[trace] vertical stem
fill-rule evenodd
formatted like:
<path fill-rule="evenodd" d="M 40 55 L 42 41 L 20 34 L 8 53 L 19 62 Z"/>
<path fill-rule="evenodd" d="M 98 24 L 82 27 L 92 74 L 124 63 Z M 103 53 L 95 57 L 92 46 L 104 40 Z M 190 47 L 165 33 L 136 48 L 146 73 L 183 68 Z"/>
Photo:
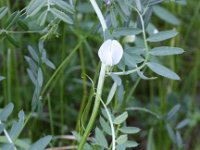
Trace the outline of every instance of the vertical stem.
<path fill-rule="evenodd" d="M 87 86 L 86 71 L 84 59 L 83 50 L 82 46 L 81 46 L 79 51 L 80 53 L 80 60 L 82 72 L 83 84 L 83 97 L 82 97 L 80 110 L 78 115 L 78 119 L 76 120 L 78 120 L 76 126 L 76 131 L 79 131 L 80 129 L 81 117 L 86 106 L 87 102 L 87 97 L 88 93 Z"/>
<path fill-rule="evenodd" d="M 64 79 L 64 68 L 62 68 L 61 71 L 62 73 L 60 83 L 60 109 L 61 107 L 60 112 L 61 129 L 61 134 L 64 134 L 64 81 L 63 83 Z M 65 46 L 66 46 L 65 41 L 65 25 L 63 25 L 62 30 L 63 34 L 62 39 L 62 46 L 61 50 L 62 48 L 61 57 L 62 61 L 64 60 L 65 54 L 66 53 L 65 50 L 66 49 Z"/>
<path fill-rule="evenodd" d="M 91 88 L 89 96 L 87 105 L 84 113 L 82 122 L 83 126 L 85 125 L 89 114 L 91 108 L 92 102 L 94 95 L 94 93 L 93 88 Z M 100 70 L 101 64 L 99 63 L 96 70 L 95 69 L 95 74 L 93 80 L 93 84 L 96 85 L 98 78 L 98 70 Z M 81 131 L 83 131 L 82 129 Z"/>
<path fill-rule="evenodd" d="M 11 101 L 11 97 L 12 89 L 11 90 L 12 80 L 11 82 L 12 79 L 12 75 L 11 77 L 12 74 L 11 69 L 12 71 L 11 58 L 12 60 L 11 55 L 11 49 L 8 49 L 7 58 L 7 101 L 10 102 Z"/>
<path fill-rule="evenodd" d="M 107 27 L 105 20 L 101 12 L 101 11 L 98 6 L 95 0 L 90 0 L 91 3 L 98 17 L 102 27 L 104 33 L 106 31 Z"/>
<path fill-rule="evenodd" d="M 13 91 L 13 94 L 11 95 L 15 95 L 15 98 L 13 100 L 15 103 L 16 111 L 19 111 L 20 109 L 20 87 L 19 78 L 15 78 L 14 85 L 15 83 L 14 87 L 15 87 Z M 17 53 L 14 49 L 12 52 L 13 52 L 13 57 L 12 55 L 13 60 L 12 64 L 13 68 L 13 76 L 17 77 L 19 72 L 18 71 L 18 60 L 21 61 L 16 57 L 18 57 Z"/>
<path fill-rule="evenodd" d="M 139 15 L 142 26 L 142 31 L 143 37 L 145 48 L 146 54 L 146 58 L 145 60 L 147 61 L 149 57 L 149 48 L 148 43 L 146 39 L 147 39 L 146 36 L 147 38 L 145 30 L 144 21 L 142 16 L 139 11 L 135 8 L 133 7 L 138 14 Z M 131 97 L 139 83 L 141 79 L 142 78 L 138 78 L 135 83 L 131 90 L 130 91 L 126 98 L 123 102 L 122 106 L 122 110 L 125 110 L 126 104 L 127 102 Z M 145 68 L 144 71 L 146 70 Z"/>
<path fill-rule="evenodd" d="M 2 60 L 3 64 L 3 76 L 6 77 L 7 77 L 7 72 L 6 74 L 7 70 L 7 66 L 5 65 L 7 65 L 6 60 L 6 54 L 5 49 L 3 49 L 2 56 L 3 62 Z M 7 95 L 7 79 L 3 81 L 3 86 L 4 100 L 4 105 L 7 105 L 8 96 Z"/>
<path fill-rule="evenodd" d="M 82 150 L 87 139 L 89 135 L 90 131 L 91 131 L 97 115 L 98 113 L 99 108 L 101 100 L 102 91 L 104 83 L 106 70 L 106 66 L 103 64 L 102 63 L 101 67 L 98 83 L 97 87 L 97 91 L 94 105 L 91 117 L 88 124 L 84 134 L 79 145 L 78 150 Z"/>
<path fill-rule="evenodd" d="M 102 63 L 101 67 L 98 83 L 97 87 L 97 91 L 94 105 L 92 113 L 92 115 L 87 126 L 84 134 L 78 147 L 78 150 L 82 150 L 87 139 L 92 128 L 94 123 L 99 109 L 101 98 L 103 86 L 105 78 L 106 68 L 107 67 L 103 64 Z M 107 26 L 104 18 L 102 13 L 97 4 L 95 0 L 90 0 L 91 3 L 95 11 L 102 26 L 102 27 L 104 34 L 107 28 Z"/>
<path fill-rule="evenodd" d="M 51 104 L 50 96 L 49 93 L 47 96 L 48 104 L 49 113 L 50 121 L 51 133 L 54 137 L 54 127 L 53 116 Z"/>

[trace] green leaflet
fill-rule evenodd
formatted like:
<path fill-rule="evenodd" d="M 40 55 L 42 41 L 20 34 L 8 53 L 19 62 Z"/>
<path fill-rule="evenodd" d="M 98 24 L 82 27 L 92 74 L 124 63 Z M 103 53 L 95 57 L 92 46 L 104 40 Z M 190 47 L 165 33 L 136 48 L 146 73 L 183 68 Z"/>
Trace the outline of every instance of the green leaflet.
<path fill-rule="evenodd" d="M 147 65 L 152 71 L 160 75 L 173 80 L 180 80 L 180 78 L 176 73 L 165 67 L 157 63 L 152 62 L 148 62 Z"/>
<path fill-rule="evenodd" d="M 163 41 L 174 37 L 179 33 L 175 30 L 170 30 L 166 31 L 162 31 L 158 33 L 154 34 L 147 38 L 147 41 L 152 42 L 158 42 Z"/>
<path fill-rule="evenodd" d="M 63 12 L 57 9 L 53 8 L 49 11 L 54 15 L 54 16 L 60 19 L 66 23 L 71 24 L 73 24 L 73 20 L 67 15 Z"/>
<path fill-rule="evenodd" d="M 42 138 L 35 142 L 29 149 L 30 150 L 44 150 L 47 145 L 48 145 L 52 138 L 52 136 L 46 136 Z"/>
<path fill-rule="evenodd" d="M 161 46 L 163 47 L 159 47 L 153 48 L 150 52 L 150 54 L 156 56 L 163 56 L 172 55 L 176 55 L 184 53 L 184 50 L 180 48 L 176 47 L 175 47 Z"/>
<path fill-rule="evenodd" d="M 113 34 L 112 32 L 113 37 L 117 37 L 131 35 L 136 35 L 141 33 L 143 31 L 141 29 L 129 27 L 130 28 L 118 28 L 114 29 Z"/>
<path fill-rule="evenodd" d="M 0 10 L 0 20 L 7 14 L 8 10 L 8 8 L 6 7 L 1 7 Z"/>
<path fill-rule="evenodd" d="M 166 9 L 162 7 L 158 6 L 154 6 L 153 8 L 153 12 L 161 19 L 173 25 L 179 25 L 180 23 L 179 19 L 177 18 L 171 13 Z"/>
<path fill-rule="evenodd" d="M 113 123 L 118 125 L 119 124 L 123 123 L 128 117 L 128 113 L 126 112 L 124 112 L 124 113 L 118 116 L 114 119 Z"/>

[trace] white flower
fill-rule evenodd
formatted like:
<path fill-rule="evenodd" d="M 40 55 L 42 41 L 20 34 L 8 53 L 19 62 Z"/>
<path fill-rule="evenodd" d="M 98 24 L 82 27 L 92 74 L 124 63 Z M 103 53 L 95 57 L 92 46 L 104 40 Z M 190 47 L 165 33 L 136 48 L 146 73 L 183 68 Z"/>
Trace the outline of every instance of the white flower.
<path fill-rule="evenodd" d="M 159 31 L 156 29 L 154 29 L 153 32 L 153 34 L 157 34 Z"/>
<path fill-rule="evenodd" d="M 130 35 L 126 36 L 123 40 L 123 42 L 127 43 L 131 43 L 135 42 L 136 38 L 136 36 L 134 35 Z"/>
<path fill-rule="evenodd" d="M 118 64 L 122 57 L 123 53 L 123 49 L 121 45 L 118 41 L 114 40 L 109 40 L 111 39 L 107 40 L 101 45 L 101 46 L 98 52 L 98 55 L 102 63 L 106 65 L 107 66 L 113 66 L 117 64 Z"/>

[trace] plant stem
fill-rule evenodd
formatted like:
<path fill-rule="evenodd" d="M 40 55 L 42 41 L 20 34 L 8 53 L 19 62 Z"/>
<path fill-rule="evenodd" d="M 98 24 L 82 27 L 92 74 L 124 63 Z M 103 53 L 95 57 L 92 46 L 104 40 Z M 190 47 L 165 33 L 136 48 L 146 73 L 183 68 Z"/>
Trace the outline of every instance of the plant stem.
<path fill-rule="evenodd" d="M 111 116 L 108 110 L 106 105 L 100 97 L 100 100 L 107 114 L 109 122 L 111 127 L 112 137 L 112 150 L 115 150 L 116 145 L 115 147 L 116 144 L 115 139 L 116 138 L 115 134 L 115 130 Z M 111 144 L 109 148 L 110 150 L 111 148 Z"/>
<path fill-rule="evenodd" d="M 105 78 L 106 70 L 106 65 L 102 64 L 101 67 L 98 83 L 97 87 L 97 91 L 94 105 L 92 115 L 87 126 L 84 134 L 79 145 L 78 150 L 82 150 L 87 139 L 92 128 L 96 118 L 99 108 L 101 100 L 101 96 L 104 82 Z M 107 27 L 106 22 L 101 11 L 98 6 L 95 0 L 90 0 L 91 3 L 97 15 L 102 27 L 103 31 L 104 34 L 107 29 Z"/>
<path fill-rule="evenodd" d="M 11 49 L 8 49 L 7 58 L 7 102 L 10 102 L 11 101 L 12 91 L 12 61 L 10 60 L 12 60 L 11 56 L 12 54 Z"/>
<path fill-rule="evenodd" d="M 81 45 L 79 52 L 80 52 L 80 60 L 82 73 L 83 87 L 83 95 L 82 97 L 80 110 L 78 115 L 78 119 L 77 119 L 78 121 L 76 125 L 76 131 L 80 131 L 80 126 L 81 120 L 80 122 L 83 113 L 84 111 L 85 106 L 86 108 L 87 102 L 88 92 L 87 85 L 86 70 L 84 59 L 83 49 Z"/>
<path fill-rule="evenodd" d="M 54 133 L 54 127 L 53 116 L 51 103 L 50 96 L 48 93 L 47 97 L 48 103 L 49 115 L 50 123 L 51 133 L 54 137 L 55 134 Z"/>
<path fill-rule="evenodd" d="M 84 134 L 79 145 L 78 150 L 82 150 L 87 139 L 89 135 L 90 131 L 91 131 L 97 115 L 98 113 L 99 108 L 101 100 L 102 91 L 105 78 L 106 71 L 106 67 L 103 63 L 101 66 L 101 67 L 98 83 L 97 87 L 97 91 L 94 105 L 91 117 L 88 124 Z"/>
<path fill-rule="evenodd" d="M 14 150 L 17 150 L 15 146 L 14 145 L 14 143 L 11 138 L 6 129 L 3 130 L 3 131 L 9 143 L 11 143 L 14 147 Z M 2 124 L 1 120 L 0 123 L 1 124 Z"/>
<path fill-rule="evenodd" d="M 93 88 L 91 88 L 88 100 L 87 105 L 85 108 L 85 110 L 83 114 L 82 125 L 83 126 L 85 126 L 88 116 L 92 106 L 90 105 L 92 105 L 92 101 L 94 96 L 94 92 Z M 98 78 L 98 70 L 100 70 L 101 64 L 99 63 L 96 68 L 95 73 L 93 80 L 93 84 L 96 85 Z M 83 130 L 84 129 L 81 129 L 81 133 Z"/>
<path fill-rule="evenodd" d="M 101 11 L 98 6 L 95 0 L 90 0 L 91 3 L 98 17 L 102 27 L 104 33 L 106 31 L 107 27 L 105 20 L 101 12 Z"/>

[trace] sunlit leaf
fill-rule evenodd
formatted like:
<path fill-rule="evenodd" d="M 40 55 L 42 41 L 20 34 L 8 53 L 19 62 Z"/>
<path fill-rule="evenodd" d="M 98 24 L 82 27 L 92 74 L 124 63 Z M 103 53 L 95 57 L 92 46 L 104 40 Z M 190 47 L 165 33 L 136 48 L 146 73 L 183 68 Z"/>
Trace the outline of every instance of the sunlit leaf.
<path fill-rule="evenodd" d="M 0 10 L 0 20 L 7 14 L 8 10 L 8 8 L 6 7 L 1 7 Z"/>
<path fill-rule="evenodd" d="M 122 133 L 129 134 L 135 134 L 141 131 L 140 130 L 140 129 L 136 127 L 123 127 L 119 129 Z"/>
<path fill-rule="evenodd" d="M 73 14 L 75 10 L 74 11 L 74 6 L 69 4 L 66 2 L 62 0 L 52 0 L 52 2 L 64 10 L 68 12 Z"/>
<path fill-rule="evenodd" d="M 152 71 L 164 77 L 175 80 L 180 80 L 180 77 L 175 73 L 169 69 L 157 63 L 152 62 L 148 62 L 147 65 Z"/>
<path fill-rule="evenodd" d="M 26 10 L 28 16 L 33 16 L 37 14 L 45 5 L 47 2 L 46 0 L 41 0 L 43 1 L 39 0 L 32 0 L 27 7 Z"/>
<path fill-rule="evenodd" d="M 25 115 L 23 111 L 20 111 L 18 115 L 19 119 L 19 120 L 17 123 L 15 120 L 12 126 L 11 131 L 10 130 L 9 134 L 11 138 L 11 139 L 15 140 L 15 139 L 20 133 L 23 127 L 25 118 Z"/>
<path fill-rule="evenodd" d="M 31 146 L 29 149 L 30 150 L 44 150 L 51 140 L 52 138 L 52 136 L 46 136 L 42 138 L 37 141 L 32 145 Z"/>
<path fill-rule="evenodd" d="M 0 113 L 0 120 L 2 121 L 6 121 L 8 117 L 9 117 L 13 110 L 14 106 L 12 103 L 9 103 Z"/>
<path fill-rule="evenodd" d="M 68 24 L 73 24 L 73 20 L 67 15 L 63 12 L 57 9 L 53 8 L 49 11 L 54 15 L 54 16 L 62 20 L 63 21 Z"/>
<path fill-rule="evenodd" d="M 133 148 L 138 146 L 138 143 L 134 141 L 127 141 L 125 144 L 127 148 Z"/>
<path fill-rule="evenodd" d="M 102 131 L 98 128 L 96 128 L 95 131 L 95 137 L 97 144 L 104 147 L 104 148 L 108 148 L 108 144 L 106 139 Z"/>
<path fill-rule="evenodd" d="M 159 47 L 153 48 L 150 52 L 150 54 L 156 56 L 163 56 L 172 55 L 176 55 L 184 53 L 184 50 L 180 48 L 176 47 L 175 47 L 161 46 L 163 47 Z"/>
<path fill-rule="evenodd" d="M 109 125 L 102 116 L 101 118 L 100 116 L 100 121 L 99 119 L 101 126 L 105 132 L 109 135 L 113 135 L 111 133 L 111 129 Z"/>
<path fill-rule="evenodd" d="M 128 27 L 130 28 L 118 28 L 114 29 L 113 33 L 111 34 L 115 37 L 117 37 L 131 35 L 136 35 L 141 33 L 142 32 L 141 29 L 136 28 L 132 28 Z"/>
<path fill-rule="evenodd" d="M 108 105 L 112 100 L 115 94 L 117 88 L 117 84 L 118 83 L 114 82 L 110 90 L 109 94 L 107 98 L 106 105 Z"/>
<path fill-rule="evenodd" d="M 126 112 L 124 112 L 124 113 L 116 117 L 113 122 L 115 124 L 120 124 L 124 122 L 128 117 L 128 113 Z"/>
<path fill-rule="evenodd" d="M 163 31 L 159 32 L 156 34 L 154 34 L 147 38 L 147 41 L 152 42 L 158 42 L 166 40 L 174 37 L 178 34 L 177 31 L 173 30 L 169 30 L 167 31 Z"/>
<path fill-rule="evenodd" d="M 162 7 L 158 6 L 154 6 L 153 9 L 154 13 L 160 18 L 165 21 L 173 25 L 179 25 L 180 23 L 179 19 L 176 17 L 170 12 L 166 9 Z"/>
<path fill-rule="evenodd" d="M 116 142 L 119 144 L 123 144 L 128 140 L 128 136 L 126 135 L 121 135 L 117 138 Z"/>

